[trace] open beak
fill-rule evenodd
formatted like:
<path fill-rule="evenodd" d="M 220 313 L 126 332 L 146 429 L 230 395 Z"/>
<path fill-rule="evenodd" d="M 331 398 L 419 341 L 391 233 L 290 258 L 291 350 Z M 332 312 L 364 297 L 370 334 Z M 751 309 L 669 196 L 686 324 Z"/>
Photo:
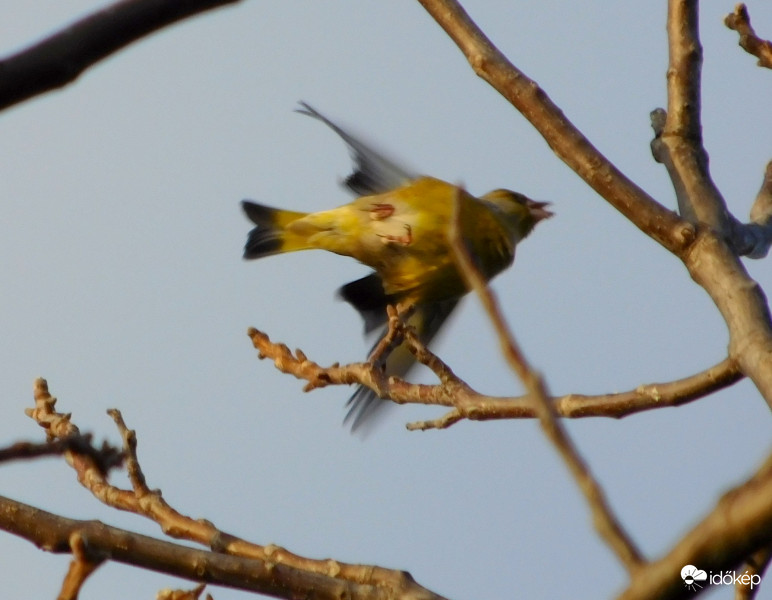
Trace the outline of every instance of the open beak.
<path fill-rule="evenodd" d="M 529 200 L 528 206 L 530 213 L 537 222 L 541 220 L 549 218 L 555 214 L 546 208 L 551 205 L 551 202 L 544 202 Z"/>

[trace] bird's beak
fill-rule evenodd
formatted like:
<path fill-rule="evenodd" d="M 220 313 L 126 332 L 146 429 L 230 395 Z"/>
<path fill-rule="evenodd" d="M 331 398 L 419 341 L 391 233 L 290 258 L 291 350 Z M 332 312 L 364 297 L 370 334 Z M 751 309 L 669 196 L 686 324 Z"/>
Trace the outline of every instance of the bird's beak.
<path fill-rule="evenodd" d="M 553 212 L 547 209 L 548 206 L 551 206 L 552 202 L 544 202 L 529 200 L 528 207 L 531 215 L 535 220 L 537 222 L 554 216 Z"/>

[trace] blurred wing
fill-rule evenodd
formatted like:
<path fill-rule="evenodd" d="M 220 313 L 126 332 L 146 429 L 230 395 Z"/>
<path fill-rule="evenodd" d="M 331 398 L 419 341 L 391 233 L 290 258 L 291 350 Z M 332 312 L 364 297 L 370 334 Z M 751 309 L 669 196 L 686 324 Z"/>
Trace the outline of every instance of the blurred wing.
<path fill-rule="evenodd" d="M 424 345 L 428 345 L 440 329 L 457 304 L 459 299 L 452 299 L 433 303 L 429 303 L 418 306 L 408 320 L 408 324 L 416 330 L 419 338 Z M 348 411 L 344 419 L 344 424 L 351 423 L 352 433 L 366 424 L 374 423 L 374 416 L 385 406 L 392 403 L 380 399 L 371 389 L 360 385 L 347 403 Z M 415 364 L 415 358 L 404 345 L 400 345 L 391 352 L 386 358 L 383 366 L 387 375 L 392 375 L 404 378 Z M 381 330 L 378 336 L 378 342 L 386 332 L 386 323 L 387 319 L 384 307 L 380 321 Z M 366 323 L 366 330 L 368 326 L 368 317 L 363 313 Z M 377 341 L 371 351 L 376 347 Z"/>
<path fill-rule="evenodd" d="M 366 335 L 377 329 L 384 329 L 387 322 L 386 306 L 390 303 L 395 303 L 394 299 L 388 296 L 384 291 L 381 278 L 374 272 L 365 277 L 349 283 L 341 287 L 338 292 L 339 296 L 354 307 L 361 315 L 365 324 L 364 331 Z"/>
<path fill-rule="evenodd" d="M 310 116 L 324 123 L 340 136 L 349 147 L 352 158 L 355 164 L 354 172 L 344 180 L 345 186 L 358 196 L 379 194 L 401 186 L 417 177 L 407 169 L 386 158 L 332 122 L 305 102 L 300 102 L 301 107 L 296 112 Z"/>

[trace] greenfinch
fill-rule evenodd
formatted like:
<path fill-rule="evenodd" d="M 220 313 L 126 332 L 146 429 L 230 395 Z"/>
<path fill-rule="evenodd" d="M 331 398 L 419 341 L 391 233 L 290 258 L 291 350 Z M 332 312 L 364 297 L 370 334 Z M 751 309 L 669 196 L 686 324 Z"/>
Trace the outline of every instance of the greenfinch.
<path fill-rule="evenodd" d="M 321 249 L 353 258 L 373 269 L 373 273 L 341 287 L 339 295 L 358 310 L 364 319 L 366 334 L 380 329 L 379 340 L 386 331 L 388 305 L 412 309 L 408 321 L 424 344 L 428 344 L 439 330 L 468 288 L 457 268 L 448 234 L 456 203 L 462 238 L 477 268 L 488 281 L 513 263 L 516 245 L 530 233 L 538 222 L 551 216 L 547 202 L 536 202 L 514 191 L 498 189 L 476 198 L 457 186 L 432 177 L 414 174 L 376 152 L 304 102 L 298 112 L 322 121 L 340 136 L 348 145 L 355 164 L 354 172 L 342 183 L 358 197 L 352 202 L 326 211 L 306 213 L 275 208 L 245 200 L 242 205 L 247 217 L 257 226 L 249 232 L 244 251 L 244 259 L 255 259 L 281 253 L 312 249 Z M 383 403 L 370 388 L 360 386 L 347 403 L 349 410 L 344 420 L 355 430 L 368 420 Z M 404 346 L 399 346 L 380 360 L 387 375 L 404 376 L 416 361 Z"/>

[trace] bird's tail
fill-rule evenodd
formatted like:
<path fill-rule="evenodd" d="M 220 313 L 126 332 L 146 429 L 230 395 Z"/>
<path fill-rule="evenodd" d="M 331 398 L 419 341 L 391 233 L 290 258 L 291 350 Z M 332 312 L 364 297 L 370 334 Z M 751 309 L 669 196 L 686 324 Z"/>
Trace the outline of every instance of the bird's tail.
<path fill-rule="evenodd" d="M 287 228 L 292 223 L 306 216 L 306 213 L 297 212 L 274 208 L 244 200 L 242 204 L 243 209 L 248 218 L 257 226 L 250 231 L 244 250 L 244 259 L 255 259 L 286 252 L 301 250 L 309 248 L 307 241 L 308 236 Z"/>

